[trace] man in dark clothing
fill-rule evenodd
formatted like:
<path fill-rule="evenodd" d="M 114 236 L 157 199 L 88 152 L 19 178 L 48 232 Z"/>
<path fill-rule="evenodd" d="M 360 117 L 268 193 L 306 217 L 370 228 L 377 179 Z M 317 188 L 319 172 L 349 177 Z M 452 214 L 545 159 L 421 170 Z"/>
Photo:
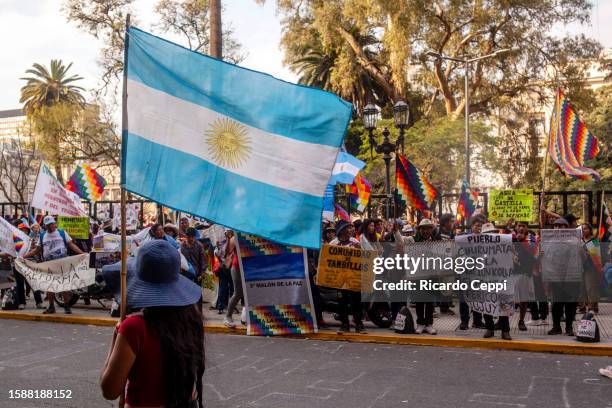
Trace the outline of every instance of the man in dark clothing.
<path fill-rule="evenodd" d="M 434 302 L 429 301 L 427 302 L 417 301 L 416 303 L 417 325 L 415 330 L 416 334 L 427 333 L 434 335 L 438 333 L 433 327 Z M 417 228 L 417 233 L 414 239 L 417 242 L 421 242 L 434 241 L 433 236 L 435 224 L 430 220 L 424 217 L 420 222 Z"/>
<path fill-rule="evenodd" d="M 186 259 L 191 265 L 195 272 L 195 278 L 198 282 L 201 277 L 201 274 L 205 272 L 207 265 L 203 247 L 196 239 L 197 233 L 195 229 L 191 227 L 186 229 L 186 240 L 181 245 L 181 252 Z"/>

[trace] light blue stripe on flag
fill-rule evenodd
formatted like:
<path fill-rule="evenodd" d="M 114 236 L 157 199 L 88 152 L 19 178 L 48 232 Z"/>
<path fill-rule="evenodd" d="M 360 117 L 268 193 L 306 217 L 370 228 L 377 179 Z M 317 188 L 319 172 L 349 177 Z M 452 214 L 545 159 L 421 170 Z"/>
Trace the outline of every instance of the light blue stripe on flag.
<path fill-rule="evenodd" d="M 269 132 L 304 141 L 336 147 L 340 146 L 351 116 L 352 105 L 333 94 L 322 90 L 294 84 L 277 79 L 270 75 L 250 70 L 197 53 L 132 27 L 129 32 L 128 78 L 141 82 L 148 86 L 221 113 L 243 123 Z"/>
<path fill-rule="evenodd" d="M 356 175 L 365 166 L 364 162 L 346 152 L 342 151 L 338 155 L 335 166 L 332 171 L 332 176 L 330 179 L 329 184 L 334 185 L 338 183 L 345 184 L 352 184 Z"/>
<path fill-rule="evenodd" d="M 324 193 L 351 114 L 351 105 L 330 93 L 281 81 L 268 75 L 241 68 L 191 51 L 136 29 L 130 29 L 128 47 L 128 129 L 123 132 L 122 182 L 126 189 L 172 208 L 206 218 L 216 223 L 285 244 L 315 248 L 320 247 L 320 225 Z"/>
<path fill-rule="evenodd" d="M 334 213 L 335 209 L 334 204 L 334 185 L 331 184 L 326 187 L 323 204 L 323 219 L 334 222 Z"/>

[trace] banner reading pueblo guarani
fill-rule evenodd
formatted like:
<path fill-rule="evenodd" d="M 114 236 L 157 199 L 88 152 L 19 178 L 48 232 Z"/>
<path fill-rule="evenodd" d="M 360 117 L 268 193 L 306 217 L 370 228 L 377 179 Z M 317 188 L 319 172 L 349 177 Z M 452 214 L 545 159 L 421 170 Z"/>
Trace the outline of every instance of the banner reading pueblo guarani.
<path fill-rule="evenodd" d="M 247 318 L 247 335 L 274 335 L 315 333 L 317 329 L 311 292 L 307 271 L 306 252 L 303 248 L 279 244 L 253 235 L 238 233 L 237 236 L 240 265 L 243 284 L 245 303 L 248 311 Z"/>

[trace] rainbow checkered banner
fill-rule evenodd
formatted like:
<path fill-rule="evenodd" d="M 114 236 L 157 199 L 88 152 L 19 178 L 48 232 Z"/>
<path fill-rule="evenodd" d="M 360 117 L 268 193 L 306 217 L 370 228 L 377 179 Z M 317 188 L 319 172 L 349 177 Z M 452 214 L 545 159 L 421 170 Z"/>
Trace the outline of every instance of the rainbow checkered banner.
<path fill-rule="evenodd" d="M 585 166 L 584 163 L 594 158 L 599 152 L 598 140 L 587 128 L 571 105 L 560 88 L 557 95 L 551 120 L 548 145 L 548 152 L 560 171 L 565 175 L 584 180 L 592 178 L 599 182 L 600 175 L 594 170 Z"/>
<path fill-rule="evenodd" d="M 468 220 L 476 210 L 477 200 L 478 195 L 475 191 L 473 192 L 470 187 L 466 180 L 463 180 L 457 209 L 457 213 L 463 220 Z"/>
<path fill-rule="evenodd" d="M 274 335 L 315 333 L 317 329 L 311 292 L 307 269 L 306 256 L 304 248 L 279 244 L 254 235 L 237 233 L 239 258 L 244 291 L 245 303 L 247 310 L 247 334 L 267 336 Z"/>
<path fill-rule="evenodd" d="M 369 181 L 360 175 L 359 174 L 354 178 L 353 185 L 347 186 L 347 190 L 352 208 L 361 213 L 364 212 L 368 204 L 371 193 L 371 185 Z"/>
<path fill-rule="evenodd" d="M 396 169 L 397 189 L 399 198 L 407 205 L 409 205 L 421 211 L 426 211 L 432 208 L 439 193 L 435 187 L 426 179 L 423 173 L 401 154 L 396 154 Z"/>
<path fill-rule="evenodd" d="M 66 185 L 66 189 L 75 193 L 81 198 L 90 201 L 96 201 L 100 199 L 107 183 L 105 179 L 101 176 L 90 166 L 86 164 L 78 165 Z"/>

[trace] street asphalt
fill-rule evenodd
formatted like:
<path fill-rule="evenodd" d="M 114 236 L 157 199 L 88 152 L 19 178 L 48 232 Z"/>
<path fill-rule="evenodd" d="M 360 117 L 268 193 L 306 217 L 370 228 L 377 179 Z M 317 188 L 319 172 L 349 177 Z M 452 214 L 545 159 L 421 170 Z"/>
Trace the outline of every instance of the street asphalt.
<path fill-rule="evenodd" d="M 206 337 L 207 360 L 204 393 L 207 407 L 342 408 L 422 407 L 427 408 L 453 407 L 462 408 L 510 407 L 521 408 L 612 408 L 612 381 L 598 375 L 597 368 L 612 364 L 612 357 L 588 357 L 522 352 L 387 345 L 224 335 L 210 335 Z M 110 407 L 118 404 L 102 399 L 98 384 L 99 371 L 108 349 L 112 328 L 23 321 L 0 320 L 0 407 L 38 408 L 43 407 Z M 10 399 L 10 390 L 50 390 L 70 390 L 72 399 Z"/>

